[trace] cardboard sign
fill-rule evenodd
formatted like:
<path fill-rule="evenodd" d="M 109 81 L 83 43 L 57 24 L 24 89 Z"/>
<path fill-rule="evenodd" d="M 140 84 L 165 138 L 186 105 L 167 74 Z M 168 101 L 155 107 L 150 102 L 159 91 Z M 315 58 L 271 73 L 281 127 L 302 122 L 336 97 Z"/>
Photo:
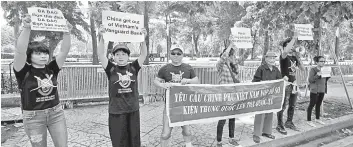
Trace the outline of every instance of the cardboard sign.
<path fill-rule="evenodd" d="M 67 21 L 64 17 L 62 12 L 60 10 L 56 9 L 51 9 L 35 7 L 30 7 L 32 8 L 28 8 L 28 12 L 31 17 L 31 29 L 33 30 L 52 31 L 64 32 L 68 32 Z"/>
<path fill-rule="evenodd" d="M 251 32 L 250 28 L 231 28 L 231 30 L 233 37 L 234 45 L 235 43 L 236 47 L 241 48 L 253 48 Z"/>
<path fill-rule="evenodd" d="M 331 67 L 327 66 L 325 66 L 321 68 L 321 77 L 331 77 Z"/>
<path fill-rule="evenodd" d="M 298 32 L 298 40 L 313 40 L 313 34 L 312 30 L 313 26 L 310 24 L 294 24 L 295 28 L 295 31 Z"/>
<path fill-rule="evenodd" d="M 111 11 L 103 11 L 102 14 L 102 22 L 105 29 L 105 32 L 103 36 L 105 40 L 109 41 L 120 42 L 143 42 L 144 40 L 144 36 L 142 32 L 142 28 L 144 27 L 144 19 L 143 15 L 141 15 L 126 13 Z"/>
<path fill-rule="evenodd" d="M 166 106 L 167 114 L 170 119 L 170 127 L 217 121 L 223 119 L 239 117 L 264 113 L 277 112 L 281 110 L 284 98 L 285 88 L 284 79 L 279 80 L 267 81 L 260 82 L 216 85 L 209 84 L 175 85 L 168 90 L 167 89 Z"/>

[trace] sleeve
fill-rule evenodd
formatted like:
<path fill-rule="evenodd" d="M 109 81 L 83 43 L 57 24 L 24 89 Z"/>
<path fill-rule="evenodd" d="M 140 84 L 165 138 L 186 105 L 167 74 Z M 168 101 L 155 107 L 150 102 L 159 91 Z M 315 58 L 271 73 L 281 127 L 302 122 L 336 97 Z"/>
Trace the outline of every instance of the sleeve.
<path fill-rule="evenodd" d="M 223 54 L 222 55 L 219 61 L 217 62 L 216 67 L 218 72 L 222 72 L 223 68 L 223 67 L 226 63 L 227 57 L 226 56 L 228 55 Z"/>
<path fill-rule="evenodd" d="M 138 59 L 136 59 L 136 60 L 131 63 L 131 64 L 137 71 L 138 72 L 141 68 L 141 67 L 138 62 Z"/>
<path fill-rule="evenodd" d="M 260 82 L 262 79 L 262 74 L 261 65 L 256 71 L 253 79 L 252 82 Z"/>
<path fill-rule="evenodd" d="M 57 76 L 60 70 L 61 70 L 58 65 L 56 61 L 57 60 L 55 60 L 51 61 L 48 65 L 48 69 L 53 71 L 56 76 Z"/>
<path fill-rule="evenodd" d="M 196 75 L 194 69 L 190 66 L 189 65 L 190 69 L 190 79 L 192 79 L 196 77 Z"/>
<path fill-rule="evenodd" d="M 165 81 L 165 77 L 164 73 L 165 75 L 165 70 L 167 65 L 165 65 L 161 67 L 158 72 L 157 77 L 161 79 L 164 79 Z"/>
<path fill-rule="evenodd" d="M 109 80 L 110 74 L 111 69 L 115 66 L 114 65 L 111 61 L 108 61 L 107 67 L 105 69 L 106 74 L 107 74 Z"/>
<path fill-rule="evenodd" d="M 295 56 L 296 64 L 296 66 L 300 66 L 300 64 L 299 60 L 297 56 Z"/>
<path fill-rule="evenodd" d="M 26 74 L 30 69 L 31 65 L 30 65 L 26 62 L 23 68 L 19 71 L 17 72 L 14 68 L 13 70 L 15 75 L 18 80 L 18 82 L 23 81 Z"/>
<path fill-rule="evenodd" d="M 276 75 L 277 73 L 276 78 L 277 79 L 282 79 L 282 75 L 279 69 L 276 67 L 276 72 L 277 70 Z"/>
<path fill-rule="evenodd" d="M 309 78 L 308 79 L 309 83 L 314 83 L 316 80 L 321 78 L 321 76 L 318 76 L 315 71 L 314 68 L 311 68 L 310 72 L 309 73 Z"/>

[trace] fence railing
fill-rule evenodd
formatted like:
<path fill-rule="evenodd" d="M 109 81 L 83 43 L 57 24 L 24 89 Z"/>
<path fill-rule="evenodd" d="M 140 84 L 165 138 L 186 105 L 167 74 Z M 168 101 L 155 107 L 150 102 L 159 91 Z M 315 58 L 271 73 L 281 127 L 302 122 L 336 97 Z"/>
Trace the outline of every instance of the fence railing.
<path fill-rule="evenodd" d="M 58 78 L 59 83 L 58 88 L 60 97 L 62 100 L 79 99 L 99 98 L 108 97 L 108 81 L 105 73 L 101 65 L 71 65 L 67 66 L 64 66 L 60 72 Z M 153 82 L 156 76 L 158 71 L 163 65 L 161 64 L 156 64 L 152 65 L 147 65 L 143 66 L 139 73 L 138 80 L 138 87 L 139 93 L 143 95 L 145 101 L 153 101 L 158 98 L 163 98 L 164 90 L 156 86 L 155 86 Z M 209 66 L 194 66 L 195 73 L 199 78 L 201 84 L 218 84 L 218 77 L 216 69 L 214 65 Z M 5 91 L 7 87 L 8 89 L 11 81 L 13 83 L 11 88 L 13 93 L 18 93 L 17 84 L 13 71 L 11 77 L 12 81 L 8 80 L 10 79 L 9 73 L 2 72 L 1 76 L 2 84 L 2 94 L 6 94 L 11 93 L 10 90 Z M 240 66 L 239 73 L 239 80 L 242 82 L 250 82 L 255 74 L 257 67 L 252 67 Z M 306 67 L 306 70 L 303 71 L 297 70 L 297 81 L 298 85 L 305 85 L 308 73 L 308 69 L 311 67 Z M 347 66 L 342 66 L 342 70 L 344 74 L 348 74 L 352 75 L 353 71 L 353 66 L 349 65 Z M 338 69 L 336 66 L 332 66 L 333 70 L 332 69 L 333 75 L 338 75 Z"/>

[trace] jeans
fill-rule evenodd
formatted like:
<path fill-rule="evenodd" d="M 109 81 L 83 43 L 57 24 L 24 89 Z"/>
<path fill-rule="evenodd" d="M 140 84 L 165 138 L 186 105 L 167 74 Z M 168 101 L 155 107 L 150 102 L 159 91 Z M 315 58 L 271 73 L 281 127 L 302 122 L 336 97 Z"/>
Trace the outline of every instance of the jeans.
<path fill-rule="evenodd" d="M 277 113 L 278 125 L 279 126 L 283 126 L 283 113 L 286 108 L 287 105 L 289 105 L 287 113 L 287 122 L 293 123 L 292 122 L 297 99 L 297 94 L 293 94 L 292 92 L 293 88 L 293 85 L 288 85 L 287 87 L 286 85 L 285 93 L 284 104 L 283 102 L 282 110 Z"/>
<path fill-rule="evenodd" d="M 61 106 L 61 104 L 58 104 L 58 105 L 51 108 L 46 109 L 42 110 L 23 110 L 23 118 L 24 128 L 27 135 L 28 136 L 33 147 L 46 147 L 47 145 L 47 131 L 48 129 L 52 139 L 55 146 L 56 147 L 67 147 L 68 145 L 68 134 L 66 125 L 66 121 L 64 113 L 64 111 Z"/>
<path fill-rule="evenodd" d="M 307 110 L 307 121 L 311 121 L 311 116 L 313 107 L 315 106 L 315 111 L 316 119 L 320 119 L 320 110 L 321 110 L 320 108 L 324 98 L 325 93 L 310 93 L 310 103 Z"/>
<path fill-rule="evenodd" d="M 222 141 L 223 128 L 225 124 L 226 120 L 225 119 L 223 120 L 219 120 L 217 126 L 217 141 L 220 142 Z M 233 119 L 229 119 L 229 125 L 228 123 L 229 132 L 229 136 L 230 138 L 234 138 L 235 124 L 235 118 L 231 118 Z"/>

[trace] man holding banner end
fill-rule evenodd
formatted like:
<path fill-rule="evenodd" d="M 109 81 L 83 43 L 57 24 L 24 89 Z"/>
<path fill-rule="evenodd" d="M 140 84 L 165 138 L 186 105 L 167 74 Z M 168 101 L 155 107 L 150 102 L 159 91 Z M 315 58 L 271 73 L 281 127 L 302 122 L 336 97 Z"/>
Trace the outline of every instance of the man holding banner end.
<path fill-rule="evenodd" d="M 265 58 L 265 63 L 258 67 L 255 74 L 253 79 L 252 82 L 257 82 L 271 80 L 275 80 L 283 78 L 279 70 L 275 65 L 275 59 L 277 56 L 275 52 L 270 51 L 266 53 Z M 253 138 L 254 142 L 259 143 L 260 143 L 260 137 L 258 136 L 263 136 L 271 139 L 275 139 L 275 136 L 272 135 L 272 127 L 273 113 L 267 113 L 263 114 L 257 114 L 255 115 L 254 126 L 254 133 Z M 288 76 L 284 76 L 283 80 L 288 80 Z"/>
<path fill-rule="evenodd" d="M 112 53 L 113 58 L 116 64 L 108 60 L 108 59 L 105 55 L 104 41 L 103 37 L 103 33 L 105 33 L 105 29 L 102 25 L 99 29 L 99 35 L 98 56 L 105 71 L 107 75 L 109 82 L 109 119 L 108 123 L 109 127 L 109 131 L 113 147 L 141 147 L 140 130 L 140 120 L 138 95 L 137 81 L 137 77 L 139 70 L 140 70 L 147 55 L 147 49 L 145 41 L 141 42 L 140 47 L 141 53 L 138 59 L 129 64 L 128 61 L 130 54 L 130 50 L 126 45 L 120 44 L 117 45 L 113 48 Z M 142 27 L 142 32 L 144 39 L 146 36 L 146 30 Z"/>
<path fill-rule="evenodd" d="M 183 51 L 179 48 L 175 48 L 171 50 L 171 58 L 172 62 L 165 65 L 160 69 L 156 78 L 154 81 L 155 85 L 162 88 L 167 89 L 176 84 L 198 84 L 199 82 L 198 78 L 195 73 L 194 69 L 189 65 L 184 63 L 182 63 L 183 55 Z M 164 147 L 168 147 L 169 145 L 169 139 L 171 136 L 171 132 L 173 128 L 169 126 L 169 119 L 167 115 L 166 108 L 165 108 L 163 112 L 163 128 L 161 136 L 161 146 Z M 182 134 L 186 144 L 186 147 L 192 147 L 191 141 L 192 137 L 191 135 L 190 126 L 186 125 L 180 127 L 182 127 Z"/>
<path fill-rule="evenodd" d="M 293 38 L 288 38 L 280 44 L 283 48 L 283 51 L 280 57 L 280 65 L 282 77 L 288 76 L 288 80 L 291 84 L 287 85 L 285 91 L 285 96 L 284 103 L 282 109 L 282 110 L 277 113 L 278 125 L 276 129 L 279 133 L 286 135 L 287 133 L 288 132 L 284 129 L 283 122 L 283 113 L 286 108 L 287 103 L 288 105 L 288 111 L 287 120 L 285 124 L 285 127 L 293 130 L 298 131 L 297 127 L 294 125 L 293 121 L 294 111 L 297 99 L 296 84 L 296 71 L 299 67 L 300 70 L 305 70 L 305 68 L 299 56 L 301 54 L 293 48 L 294 45 L 298 37 L 298 34 L 295 30 Z"/>

